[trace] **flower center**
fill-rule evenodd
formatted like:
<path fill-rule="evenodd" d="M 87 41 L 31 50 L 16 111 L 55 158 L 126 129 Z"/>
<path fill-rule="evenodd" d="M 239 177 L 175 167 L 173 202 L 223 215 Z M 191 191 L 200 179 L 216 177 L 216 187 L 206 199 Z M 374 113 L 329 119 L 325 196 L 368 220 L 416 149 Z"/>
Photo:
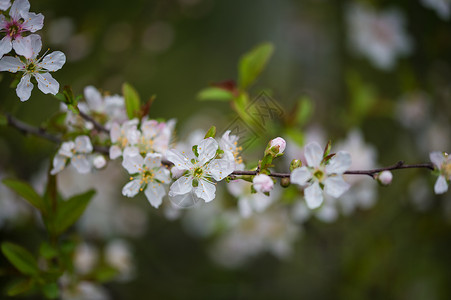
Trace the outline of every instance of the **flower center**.
<path fill-rule="evenodd" d="M 313 174 L 313 177 L 317 179 L 320 183 L 324 178 L 324 172 L 321 170 L 317 169 Z"/>
<path fill-rule="evenodd" d="M 200 178 L 202 175 L 204 171 L 202 168 L 199 167 L 195 169 L 193 173 L 194 177 Z"/>
<path fill-rule="evenodd" d="M 445 178 L 449 180 L 451 177 L 451 160 L 448 156 L 448 159 L 444 162 L 443 163 L 441 168 L 442 172 L 445 177 Z"/>
<path fill-rule="evenodd" d="M 15 21 L 11 21 L 6 27 L 7 33 L 11 38 L 15 39 L 16 37 L 20 36 L 21 32 L 23 31 L 22 26 L 19 22 Z"/>

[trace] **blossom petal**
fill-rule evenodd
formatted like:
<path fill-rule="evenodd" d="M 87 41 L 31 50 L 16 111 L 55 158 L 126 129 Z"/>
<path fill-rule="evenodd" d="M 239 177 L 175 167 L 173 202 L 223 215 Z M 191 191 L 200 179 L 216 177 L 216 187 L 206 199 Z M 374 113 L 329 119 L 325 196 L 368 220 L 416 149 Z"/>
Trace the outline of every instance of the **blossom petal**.
<path fill-rule="evenodd" d="M 86 155 L 80 154 L 76 154 L 78 155 L 73 156 L 71 160 L 71 163 L 79 173 L 84 174 L 89 173 L 91 170 L 91 164 L 87 158 Z"/>
<path fill-rule="evenodd" d="M 307 167 L 304 166 L 304 167 L 294 169 L 291 174 L 290 177 L 291 182 L 302 186 L 306 184 L 312 177 L 312 175 L 310 171 Z"/>
<path fill-rule="evenodd" d="M 341 176 L 336 176 L 332 177 L 328 177 L 324 182 L 325 187 L 324 188 L 325 192 L 329 195 L 335 198 L 338 198 L 350 188 L 350 184 L 345 181 L 344 180 Z"/>
<path fill-rule="evenodd" d="M 173 163 L 174 164 L 174 168 L 176 168 L 180 170 L 188 170 L 193 167 L 192 163 L 189 160 L 184 154 L 179 151 L 175 149 L 170 149 L 166 154 L 167 159 Z"/>
<path fill-rule="evenodd" d="M 12 50 L 12 44 L 11 39 L 8 35 L 4 37 L 0 41 L 0 57 L 8 53 Z"/>
<path fill-rule="evenodd" d="M 29 99 L 31 95 L 31 91 L 33 90 L 34 85 L 30 82 L 31 77 L 29 74 L 25 74 L 21 79 L 19 83 L 16 88 L 16 93 L 18 97 L 19 97 L 21 101 L 25 101 Z"/>
<path fill-rule="evenodd" d="M 323 194 L 318 182 L 314 182 L 311 186 L 307 187 L 304 191 L 305 198 L 307 206 L 311 209 L 314 209 L 318 207 L 322 204 L 323 200 Z"/>
<path fill-rule="evenodd" d="M 142 167 L 144 163 L 144 160 L 140 154 L 136 154 L 138 155 L 124 155 L 122 165 L 128 172 L 130 174 L 138 173 Z"/>
<path fill-rule="evenodd" d="M 145 191 L 144 192 L 148 200 L 153 207 L 157 208 L 161 205 L 162 201 L 162 198 L 165 196 L 166 192 L 163 186 L 159 183 L 149 183 Z"/>
<path fill-rule="evenodd" d="M 31 32 L 35 32 L 43 28 L 44 18 L 44 14 L 43 16 L 40 12 L 39 14 L 33 13 L 28 13 L 27 17 L 25 18 L 24 19 L 23 28 Z"/>
<path fill-rule="evenodd" d="M 438 168 L 440 168 L 445 161 L 446 159 L 442 152 L 436 151 L 432 152 L 431 152 L 429 156 L 432 163 Z"/>
<path fill-rule="evenodd" d="M 234 170 L 235 163 L 227 159 L 215 159 L 208 165 L 208 169 L 207 172 L 217 181 L 219 181 L 223 179 L 232 173 Z"/>
<path fill-rule="evenodd" d="M 87 102 L 90 109 L 96 111 L 101 111 L 103 106 L 103 99 L 101 93 L 93 86 L 88 86 L 84 88 L 84 95 L 86 102 Z M 116 127 L 119 127 L 118 123 L 113 124 L 118 126 Z M 44 59 L 44 61 L 47 57 L 47 55 Z"/>
<path fill-rule="evenodd" d="M 216 140 L 210 137 L 208 138 L 203 140 L 198 144 L 197 149 L 199 156 L 198 155 L 199 164 L 203 165 L 207 162 L 214 158 L 216 156 L 216 152 L 219 146 Z"/>
<path fill-rule="evenodd" d="M 13 3 L 9 13 L 11 17 L 13 20 L 17 20 L 21 17 L 22 17 L 28 13 L 30 8 L 30 4 L 28 0 L 17 0 L 13 2 Z"/>
<path fill-rule="evenodd" d="M 440 175 L 442 176 L 439 176 L 434 186 L 434 192 L 437 194 L 442 194 L 446 192 L 447 192 L 448 188 L 448 184 L 444 176 Z"/>
<path fill-rule="evenodd" d="M 55 51 L 45 56 L 39 64 L 39 66 L 50 71 L 56 71 L 62 68 L 66 61 L 66 57 L 64 53 L 60 51 Z M 86 99 L 87 100 L 90 107 L 94 109 L 95 108 L 91 107 L 91 103 Z"/>
<path fill-rule="evenodd" d="M 122 195 L 129 197 L 134 197 L 135 195 L 139 193 L 141 187 L 140 183 L 140 179 L 136 179 L 129 182 L 123 187 L 122 191 Z"/>
<path fill-rule="evenodd" d="M 88 136 L 84 135 L 80 136 L 78 136 L 75 140 L 75 151 L 81 153 L 90 153 L 93 151 L 93 147 L 90 140 Z"/>
<path fill-rule="evenodd" d="M 160 182 L 164 184 L 168 184 L 169 183 L 171 179 L 170 178 L 170 171 L 167 169 L 163 167 L 162 166 L 159 170 L 154 173 L 155 179 L 159 180 Z"/>
<path fill-rule="evenodd" d="M 0 10 L 6 11 L 11 5 L 11 4 L 10 0 L 1 0 L 0 3 Z"/>
<path fill-rule="evenodd" d="M 199 181 L 199 186 L 194 189 L 196 196 L 205 200 L 205 202 L 209 202 L 213 200 L 215 197 L 215 193 L 216 189 L 215 184 L 209 181 L 202 179 L 200 180 Z"/>
<path fill-rule="evenodd" d="M 24 65 L 20 60 L 19 58 L 10 56 L 6 56 L 0 59 L 0 71 L 6 71 L 14 73 L 18 72 L 16 71 L 24 70 L 25 66 Z"/>
<path fill-rule="evenodd" d="M 173 183 L 170 188 L 169 195 L 169 196 L 173 196 L 183 194 L 189 193 L 193 188 L 192 184 L 193 178 L 194 177 L 188 176 L 182 176 Z"/>
<path fill-rule="evenodd" d="M 60 149 L 58 150 L 58 154 L 70 158 L 73 156 L 73 151 L 71 151 L 75 148 L 75 144 L 73 141 L 69 141 L 67 142 L 63 142 L 61 145 Z"/>
<path fill-rule="evenodd" d="M 27 37 L 29 39 L 31 48 L 32 50 L 31 58 L 36 58 L 40 51 L 41 51 L 42 45 L 42 41 L 40 35 L 36 34 L 32 34 Z"/>
<path fill-rule="evenodd" d="M 306 145 L 304 153 L 308 166 L 313 167 L 318 167 L 320 164 L 323 158 L 323 150 L 318 143 L 314 142 L 313 142 Z"/>
<path fill-rule="evenodd" d="M 331 158 L 327 166 L 326 167 L 326 173 L 329 174 L 342 174 L 346 171 L 348 170 L 352 163 L 351 156 L 348 152 L 343 151 L 339 151 L 336 155 Z"/>
<path fill-rule="evenodd" d="M 109 152 L 110 159 L 114 160 L 115 159 L 121 156 L 122 154 L 122 150 L 116 145 L 114 145 L 110 147 Z"/>
<path fill-rule="evenodd" d="M 67 157 L 58 154 L 54 156 L 53 163 L 53 167 L 51 171 L 50 172 L 51 175 L 54 175 L 60 172 L 64 169 L 67 159 Z"/>
<path fill-rule="evenodd" d="M 39 73 L 35 73 L 34 75 L 38 83 L 38 88 L 45 94 L 50 94 L 48 93 L 55 95 L 58 93 L 59 89 L 59 83 L 52 77 L 50 73 L 45 73 L 41 74 Z"/>
<path fill-rule="evenodd" d="M 12 41 L 12 46 L 17 55 L 23 56 L 29 59 L 33 56 L 33 50 L 31 44 L 32 38 L 30 38 L 30 36 L 25 37 L 19 36 L 17 38 Z"/>
<path fill-rule="evenodd" d="M 144 163 L 148 169 L 160 168 L 161 164 L 162 155 L 157 153 L 148 153 L 145 158 L 144 161 Z"/>

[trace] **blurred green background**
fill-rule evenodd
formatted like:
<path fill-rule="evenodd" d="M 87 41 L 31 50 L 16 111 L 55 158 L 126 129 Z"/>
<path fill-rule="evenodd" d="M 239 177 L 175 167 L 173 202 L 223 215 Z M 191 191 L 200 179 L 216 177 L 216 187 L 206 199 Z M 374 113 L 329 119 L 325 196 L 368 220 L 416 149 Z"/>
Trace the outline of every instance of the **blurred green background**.
<path fill-rule="evenodd" d="M 414 163 L 428 161 L 428 152 L 434 150 L 449 150 L 451 103 L 451 28 L 449 20 L 442 20 L 434 11 L 423 6 L 419 0 L 383 1 L 365 1 L 380 11 L 394 6 L 404 14 L 408 33 L 413 42 L 413 53 L 397 60 L 396 65 L 389 71 L 376 69 L 366 57 L 353 55 L 348 46 L 349 32 L 346 22 L 347 6 L 354 1 L 322 0 L 241 1 L 237 0 L 73 1 L 42 0 L 31 2 L 31 11 L 45 14 L 44 29 L 40 31 L 45 47 L 65 52 L 68 58 L 66 65 L 53 76 L 63 85 L 70 84 L 78 95 L 87 84 L 112 93 L 120 93 L 123 81 L 132 83 L 144 99 L 157 94 L 149 116 L 155 118 L 178 118 L 178 132 L 183 132 L 186 122 L 197 123 L 191 116 L 219 116 L 217 127 L 226 126 L 236 115 L 226 102 L 200 102 L 195 99 L 197 92 L 211 83 L 236 78 L 239 57 L 257 44 L 267 41 L 275 45 L 274 56 L 251 93 L 255 96 L 264 88 L 269 88 L 273 97 L 289 112 L 298 98 L 307 94 L 312 100 L 316 109 L 308 124 L 321 126 L 332 141 L 342 138 L 354 127 L 360 128 L 368 142 L 377 148 L 379 165 L 388 165 L 400 160 Z M 209 240 L 193 238 L 184 231 L 179 221 L 168 222 L 161 212 L 145 205 L 149 215 L 148 229 L 144 237 L 132 241 L 138 276 L 131 282 L 106 284 L 113 299 L 451 299 L 451 196 L 432 196 L 434 180 L 427 170 L 396 171 L 392 186 L 378 189 L 377 203 L 369 210 L 360 210 L 331 224 L 312 219 L 305 223 L 300 238 L 295 242 L 292 256 L 281 260 L 269 254 L 259 255 L 240 268 L 231 270 L 220 267 L 210 260 L 207 251 Z M 0 128 L 0 169 L 6 174 L 28 180 L 42 168 L 43 161 L 57 149 L 57 145 L 31 137 L 24 137 L 12 128 Z M 0 109 L 32 124 L 40 124 L 60 108 L 57 100 L 34 89 L 30 100 L 21 104 L 10 85 L 11 75 L 3 72 L 0 76 L 1 101 Z M 427 120 L 409 128 L 401 124 L 397 110 L 402 99 L 418 91 L 427 95 Z M 11 240 L 30 246 L 44 235 L 29 222 L 17 227 L 2 227 L 2 240 Z M 430 190 L 426 198 L 427 205 L 420 208 L 412 201 L 411 185 L 415 178 L 425 177 Z M 256 148 L 264 149 L 266 141 L 279 133 L 269 130 L 270 134 L 263 136 Z M 445 132 L 438 137 L 430 136 L 436 131 Z M 436 144 L 449 148 L 431 149 Z M 2 256 L 0 266 L 8 265 Z M 209 127 L 198 121 L 205 130 Z"/>

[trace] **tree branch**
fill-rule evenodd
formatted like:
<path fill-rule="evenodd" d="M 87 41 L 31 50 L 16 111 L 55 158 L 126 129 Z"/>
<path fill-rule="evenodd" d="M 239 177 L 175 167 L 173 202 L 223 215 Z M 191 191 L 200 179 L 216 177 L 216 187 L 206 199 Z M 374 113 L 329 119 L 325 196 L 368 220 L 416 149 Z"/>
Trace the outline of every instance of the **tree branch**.
<path fill-rule="evenodd" d="M 19 120 L 7 114 L 8 125 L 15 128 L 25 135 L 28 134 L 34 135 L 48 140 L 58 144 L 63 142 L 61 137 L 50 134 L 44 130 L 46 129 L 34 127 Z M 420 168 L 434 170 L 434 166 L 432 163 L 410 164 L 406 164 L 402 161 L 400 161 L 395 164 L 390 166 L 375 169 L 363 170 L 350 170 L 343 173 L 346 175 L 367 175 L 373 178 L 379 173 L 383 171 L 390 171 L 403 169 Z M 230 176 L 254 176 L 259 173 L 256 171 L 244 171 L 236 170 L 231 173 Z M 93 123 L 96 128 L 105 132 L 109 131 L 90 117 L 80 112 L 81 116 L 85 115 L 85 119 Z M 110 153 L 108 147 L 102 146 L 94 146 L 94 151 L 107 155 Z M 269 176 L 279 178 L 289 178 L 291 173 L 280 173 L 274 172 L 269 174 Z M 171 161 L 163 160 L 162 164 L 168 167 L 172 165 Z"/>
<path fill-rule="evenodd" d="M 90 116 L 80 110 L 78 110 L 81 117 L 87 121 L 92 123 L 95 129 L 96 128 L 98 130 L 106 133 L 109 134 L 109 130 L 107 129 L 102 125 L 95 120 Z"/>

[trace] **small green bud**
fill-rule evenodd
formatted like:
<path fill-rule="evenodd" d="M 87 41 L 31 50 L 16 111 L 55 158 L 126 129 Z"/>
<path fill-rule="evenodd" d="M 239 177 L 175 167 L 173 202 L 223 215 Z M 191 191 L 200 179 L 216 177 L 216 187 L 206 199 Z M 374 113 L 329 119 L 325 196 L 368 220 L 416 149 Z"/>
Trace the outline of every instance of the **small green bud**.
<path fill-rule="evenodd" d="M 289 186 L 290 184 L 290 179 L 289 177 L 285 177 L 280 180 L 280 185 L 285 188 Z"/>
<path fill-rule="evenodd" d="M 298 160 L 299 159 L 296 159 L 292 160 L 292 161 L 290 165 L 290 171 L 294 171 L 293 170 L 302 166 L 302 161 Z"/>

